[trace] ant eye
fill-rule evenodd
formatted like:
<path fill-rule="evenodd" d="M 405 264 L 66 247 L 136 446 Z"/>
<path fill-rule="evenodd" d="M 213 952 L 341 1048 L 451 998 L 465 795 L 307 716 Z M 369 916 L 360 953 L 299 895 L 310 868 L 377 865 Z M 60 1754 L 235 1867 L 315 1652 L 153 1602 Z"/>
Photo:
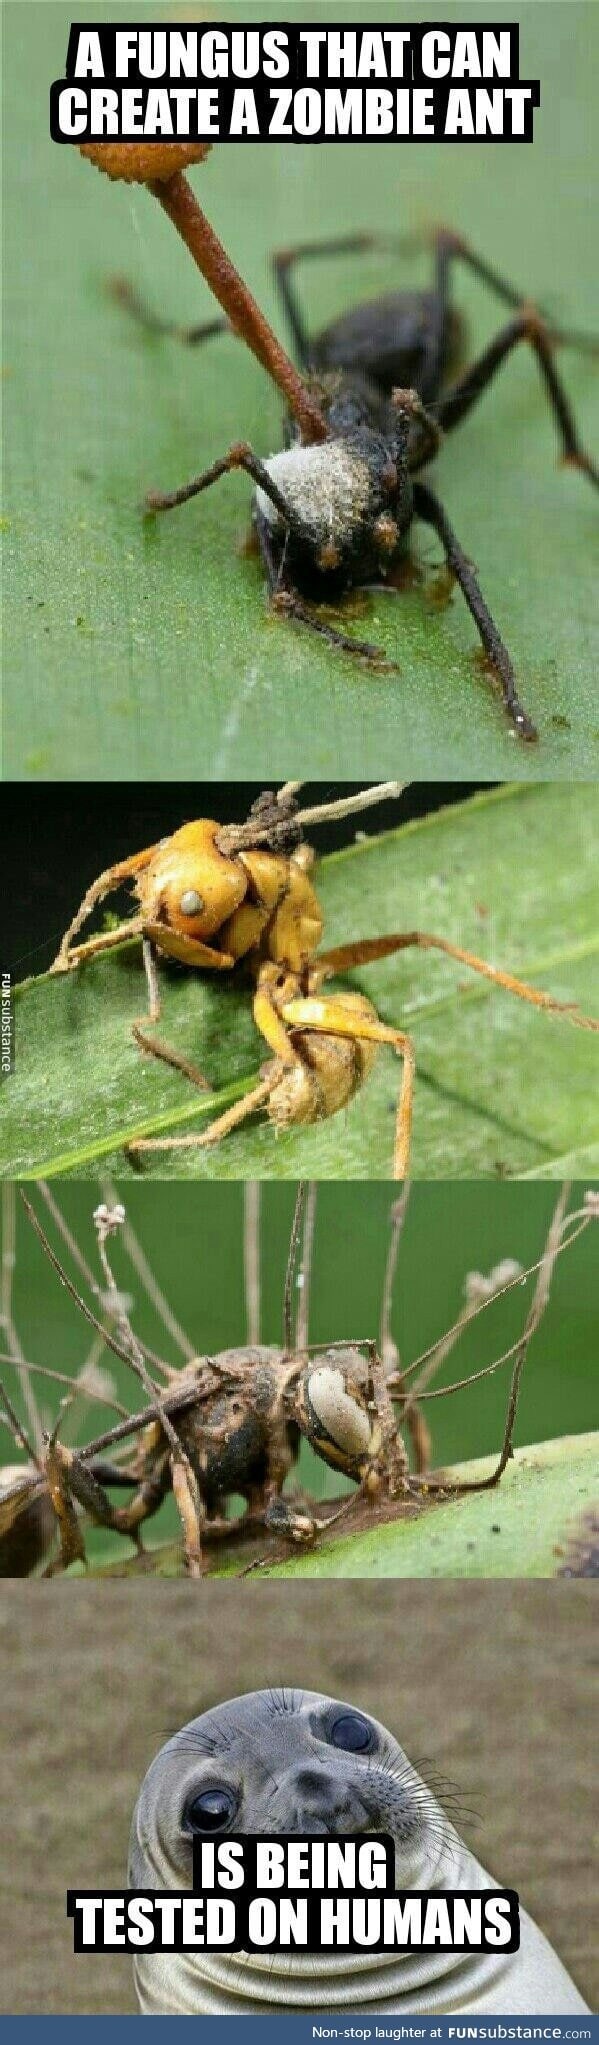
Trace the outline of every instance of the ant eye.
<path fill-rule="evenodd" d="M 204 904 L 202 899 L 196 890 L 190 889 L 184 892 L 180 900 L 180 912 L 187 916 L 196 916 L 202 911 Z"/>
<path fill-rule="evenodd" d="M 365 1752 L 373 1745 L 372 1730 L 368 1722 L 357 1714 L 348 1712 L 340 1715 L 331 1725 L 329 1736 L 331 1743 L 337 1747 L 350 1752 Z"/>
<path fill-rule="evenodd" d="M 199 1833 L 212 1834 L 225 1829 L 235 1813 L 237 1801 L 235 1794 L 230 1788 L 218 1784 L 199 1793 L 187 1804 L 184 1814 L 184 1822 L 188 1830 Z"/>

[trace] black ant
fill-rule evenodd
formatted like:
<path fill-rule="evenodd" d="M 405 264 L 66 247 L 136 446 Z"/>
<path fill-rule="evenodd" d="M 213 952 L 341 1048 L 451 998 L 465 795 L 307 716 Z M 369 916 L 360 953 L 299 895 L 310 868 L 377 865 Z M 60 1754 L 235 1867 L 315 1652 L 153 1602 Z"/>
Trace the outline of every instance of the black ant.
<path fill-rule="evenodd" d="M 380 666 L 393 667 L 373 644 L 348 637 L 311 608 L 311 602 L 337 601 L 349 587 L 396 579 L 414 516 L 426 521 L 441 540 L 450 577 L 459 584 L 502 692 L 503 703 L 516 732 L 528 742 L 537 738 L 536 728 L 519 700 L 511 658 L 479 587 L 477 577 L 438 498 L 420 474 L 434 457 L 444 434 L 452 431 L 467 415 L 514 349 L 523 341 L 533 349 L 557 427 L 564 462 L 579 468 L 597 485 L 599 472 L 579 443 L 571 407 L 555 367 L 554 348 L 558 343 L 593 352 L 597 344 L 590 337 L 546 323 L 539 311 L 457 235 L 442 228 L 433 234 L 434 275 L 431 289 L 390 294 L 356 306 L 313 337 L 308 333 L 290 280 L 299 259 L 399 246 L 385 237 L 361 234 L 284 250 L 273 257 L 274 274 L 310 396 L 320 407 L 327 438 L 317 438 L 291 420 L 287 447 L 263 461 L 241 441 L 191 481 L 171 493 L 150 492 L 147 510 L 165 511 L 186 502 L 230 471 L 242 467 L 255 483 L 254 522 L 273 607 L 319 632 L 333 645 Z M 456 374 L 464 329 L 451 301 L 451 272 L 459 260 L 514 312 L 483 352 L 462 374 Z M 117 284 L 118 295 L 145 324 L 194 344 L 228 325 L 226 320 L 184 330 L 149 314 L 126 285 Z M 248 322 L 235 329 L 252 346 Z"/>

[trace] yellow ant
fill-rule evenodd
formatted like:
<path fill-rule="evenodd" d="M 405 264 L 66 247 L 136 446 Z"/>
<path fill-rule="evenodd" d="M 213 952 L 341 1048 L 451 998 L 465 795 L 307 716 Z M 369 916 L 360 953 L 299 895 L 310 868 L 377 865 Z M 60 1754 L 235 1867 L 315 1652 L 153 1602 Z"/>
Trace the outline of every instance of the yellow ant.
<path fill-rule="evenodd" d="M 253 1020 L 273 1055 L 257 1084 L 203 1132 L 164 1138 L 138 1138 L 127 1147 L 133 1160 L 146 1151 L 207 1146 L 218 1142 L 262 1107 L 277 1130 L 324 1119 L 345 1107 L 371 1070 L 379 1046 L 389 1045 L 402 1061 L 394 1146 L 394 1178 L 404 1179 L 409 1171 L 415 1076 L 415 1047 L 409 1034 L 383 1022 L 366 996 L 356 991 L 320 992 L 325 979 L 413 946 L 437 950 L 536 1007 L 565 1015 L 579 1027 L 599 1031 L 598 1022 L 445 939 L 417 930 L 361 939 L 318 953 L 324 922 L 310 875 L 315 854 L 300 839 L 301 825 L 341 818 L 401 792 L 398 782 L 375 784 L 355 796 L 303 810 L 297 808 L 297 781 L 258 798 L 245 825 L 226 825 L 204 818 L 185 824 L 166 839 L 106 869 L 91 885 L 65 934 L 51 972 L 66 972 L 136 934 L 142 938 L 151 1024 L 160 1020 L 161 1008 L 156 959 L 162 955 L 187 966 L 223 973 L 245 963 L 254 978 Z M 140 908 L 132 918 L 82 944 L 73 943 L 84 921 L 107 894 L 132 879 Z M 135 1023 L 132 1032 L 139 1047 L 183 1072 L 196 1086 L 207 1087 L 205 1077 L 189 1060 Z"/>

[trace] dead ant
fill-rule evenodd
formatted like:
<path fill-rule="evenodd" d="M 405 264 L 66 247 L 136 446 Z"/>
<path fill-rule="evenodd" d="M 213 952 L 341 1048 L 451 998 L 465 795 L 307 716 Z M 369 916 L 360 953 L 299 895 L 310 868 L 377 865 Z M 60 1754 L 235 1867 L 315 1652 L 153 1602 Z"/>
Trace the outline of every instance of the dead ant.
<path fill-rule="evenodd" d="M 185 1565 L 191 1576 L 202 1574 L 202 1542 L 228 1540 L 256 1527 L 304 1545 L 350 1510 L 354 1498 L 409 1498 L 490 1488 L 498 1483 L 510 1458 L 521 1377 L 530 1341 L 546 1306 L 556 1257 L 590 1223 L 598 1208 L 590 1195 L 582 1208 L 566 1216 L 569 1186 L 562 1187 L 542 1254 L 529 1273 L 505 1260 L 487 1279 L 470 1273 L 465 1304 L 449 1332 L 404 1369 L 389 1328 L 394 1277 L 409 1188 L 393 1206 L 378 1339 L 347 1339 L 312 1345 L 308 1340 L 309 1295 L 315 1190 L 299 1186 L 295 1206 L 284 1287 L 282 1348 L 261 1345 L 257 1269 L 257 1187 L 246 1189 L 247 1346 L 210 1356 L 187 1356 L 181 1368 L 168 1364 L 134 1335 L 124 1299 L 117 1289 L 107 1250 L 108 1239 L 126 1223 L 123 1206 L 102 1204 L 94 1215 L 107 1301 L 113 1300 L 112 1329 L 102 1325 L 64 1270 L 27 1198 L 21 1193 L 24 1208 L 57 1275 L 101 1340 L 136 1373 L 146 1393 L 146 1405 L 76 1451 L 65 1447 L 59 1436 L 62 1413 L 36 1449 L 3 1386 L 0 1390 L 6 1420 L 30 1466 L 0 1491 L 0 1555 L 4 1573 L 27 1573 L 31 1567 L 30 1516 L 49 1501 L 59 1538 L 59 1554 L 46 1565 L 46 1576 L 87 1559 L 81 1520 L 131 1538 L 141 1552 L 141 1528 L 173 1490 L 183 1527 Z M 469 1378 L 442 1388 L 445 1394 L 486 1376 L 510 1358 L 513 1366 L 502 1450 L 490 1474 L 469 1484 L 428 1477 L 429 1433 L 420 1409 L 422 1398 L 431 1397 L 430 1380 L 472 1318 L 534 1271 L 538 1281 L 521 1337 L 505 1354 Z M 310 1503 L 283 1497 L 284 1482 L 297 1463 L 302 1440 L 308 1442 L 320 1460 L 358 1487 L 336 1512 L 319 1521 Z M 235 1493 L 246 1500 L 245 1517 L 233 1522 L 226 1517 L 227 1502 Z M 107 1490 L 126 1487 L 134 1492 L 129 1505 L 113 1507 Z M 302 1266 L 294 1327 L 293 1296 L 303 1222 Z M 135 1435 L 140 1438 L 132 1456 L 122 1461 L 119 1445 Z M 401 1428 L 409 1430 L 415 1468 L 411 1473 Z M 27 1373 L 25 1359 L 9 1354 L 3 1359 Z M 24 1523 L 21 1555 L 16 1540 L 20 1519 Z M 105 1460 L 107 1448 L 117 1452 L 112 1463 Z"/>
<path fill-rule="evenodd" d="M 334 646 L 376 665 L 394 668 L 377 647 L 345 635 L 310 606 L 338 600 L 349 588 L 380 581 L 394 586 L 415 517 L 432 527 L 443 545 L 447 571 L 460 587 L 501 690 L 504 707 L 518 736 L 530 742 L 539 736 L 519 699 L 512 661 L 480 589 L 474 569 L 436 495 L 420 475 L 437 452 L 443 435 L 453 431 L 467 416 L 516 347 L 525 342 L 533 351 L 558 432 L 563 462 L 582 470 L 596 486 L 599 472 L 580 444 L 570 404 L 555 365 L 554 348 L 560 344 L 596 353 L 595 339 L 551 323 L 460 236 L 440 227 L 431 236 L 435 278 L 429 290 L 395 292 L 354 307 L 314 336 L 308 333 L 291 282 L 293 267 L 302 259 L 419 246 L 417 237 L 397 241 L 380 235 L 358 234 L 284 250 L 273 256 L 274 274 L 311 401 L 316 400 L 324 425 L 321 431 L 305 418 L 291 387 L 292 416 L 285 449 L 262 461 L 245 441 L 234 445 L 211 466 L 175 491 L 149 493 L 145 504 L 150 513 L 170 511 L 208 488 L 231 470 L 244 469 L 256 486 L 253 516 L 272 607 L 320 633 Z M 460 372 L 464 326 L 451 301 L 451 276 L 460 262 L 512 311 L 512 316 L 474 362 Z M 117 280 L 116 293 L 143 324 L 194 344 L 230 325 L 226 319 L 185 330 L 148 312 L 123 280 Z M 233 330 L 259 355 L 255 329 L 262 335 L 265 320 L 251 304 L 232 317 Z M 280 386 L 277 345 L 271 334 L 273 368 L 261 357 Z"/>
<path fill-rule="evenodd" d="M 87 890 L 61 944 L 50 972 L 63 973 L 132 936 L 141 936 L 148 991 L 150 1024 L 159 1020 L 161 1009 L 156 960 L 160 955 L 192 967 L 223 972 L 245 963 L 254 978 L 253 1020 L 273 1055 L 255 1086 L 202 1133 L 132 1140 L 126 1149 L 134 1163 L 147 1151 L 208 1146 L 220 1141 L 259 1108 L 265 1108 L 276 1131 L 326 1118 L 346 1106 L 367 1076 L 380 1045 L 390 1045 L 403 1062 L 396 1119 L 393 1176 L 408 1176 L 416 1064 L 413 1040 L 406 1032 L 382 1022 L 367 997 L 356 991 L 321 994 L 325 979 L 412 946 L 440 951 L 522 999 L 588 1029 L 599 1030 L 599 1023 L 443 938 L 416 931 L 361 939 L 318 953 L 323 924 L 319 903 L 309 876 L 314 854 L 300 841 L 301 825 L 341 817 L 401 792 L 398 783 L 375 784 L 359 795 L 302 811 L 297 804 L 298 783 L 286 783 L 276 795 L 266 791 L 254 804 L 246 824 L 224 826 L 206 818 L 184 825 L 169 838 L 123 860 L 102 873 Z M 130 877 L 141 905 L 135 916 L 82 944 L 72 942 L 95 906 Z M 207 1087 L 202 1073 L 186 1058 L 136 1023 L 132 1032 L 139 1047 L 183 1072 L 197 1087 Z"/>

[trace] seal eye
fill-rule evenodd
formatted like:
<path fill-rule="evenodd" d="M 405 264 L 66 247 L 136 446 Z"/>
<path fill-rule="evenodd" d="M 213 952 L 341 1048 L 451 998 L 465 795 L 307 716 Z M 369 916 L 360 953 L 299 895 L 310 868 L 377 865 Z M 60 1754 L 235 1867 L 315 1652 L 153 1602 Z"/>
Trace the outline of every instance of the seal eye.
<path fill-rule="evenodd" d="M 185 1809 L 184 1820 L 187 1828 L 193 1832 L 212 1834 L 225 1829 L 235 1812 L 237 1799 L 231 1789 L 221 1785 L 214 1785 L 198 1794 L 190 1800 Z"/>
<path fill-rule="evenodd" d="M 204 904 L 202 899 L 197 891 L 193 889 L 187 889 L 180 898 L 180 910 L 183 915 L 188 916 L 195 916 L 202 912 Z"/>
<path fill-rule="evenodd" d="M 368 1722 L 357 1714 L 348 1712 L 341 1715 L 332 1722 L 329 1736 L 331 1743 L 337 1747 L 350 1752 L 365 1752 L 372 1746 L 372 1730 Z"/>

